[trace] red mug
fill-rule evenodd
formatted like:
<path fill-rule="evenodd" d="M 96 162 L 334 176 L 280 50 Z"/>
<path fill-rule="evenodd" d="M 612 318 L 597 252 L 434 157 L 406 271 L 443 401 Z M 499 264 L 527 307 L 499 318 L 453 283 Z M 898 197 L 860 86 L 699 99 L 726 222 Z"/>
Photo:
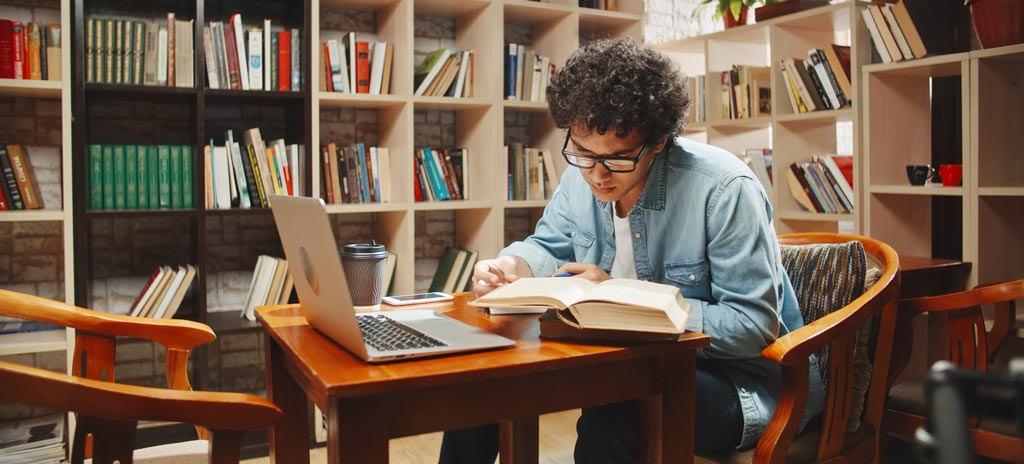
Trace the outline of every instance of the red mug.
<path fill-rule="evenodd" d="M 961 185 L 963 170 L 961 164 L 941 164 L 939 170 L 939 175 L 944 186 L 959 186 Z"/>

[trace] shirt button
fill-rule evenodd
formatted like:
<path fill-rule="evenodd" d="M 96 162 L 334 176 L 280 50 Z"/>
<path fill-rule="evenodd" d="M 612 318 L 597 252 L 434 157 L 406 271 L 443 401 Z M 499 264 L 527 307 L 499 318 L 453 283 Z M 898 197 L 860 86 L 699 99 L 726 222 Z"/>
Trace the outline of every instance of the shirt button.
<path fill-rule="evenodd" d="M 740 390 L 740 392 L 745 394 L 746 392 L 747 394 L 747 390 L 746 389 L 741 387 Z"/>
<path fill-rule="evenodd" d="M 573 237 L 577 236 L 576 235 L 576 232 L 572 232 L 569 234 Z"/>
<path fill-rule="evenodd" d="M 641 234 L 639 233 L 635 233 L 634 235 L 637 239 L 641 238 Z"/>
<path fill-rule="evenodd" d="M 691 281 L 695 281 L 696 279 L 695 275 L 691 274 L 689 277 L 690 282 Z"/>

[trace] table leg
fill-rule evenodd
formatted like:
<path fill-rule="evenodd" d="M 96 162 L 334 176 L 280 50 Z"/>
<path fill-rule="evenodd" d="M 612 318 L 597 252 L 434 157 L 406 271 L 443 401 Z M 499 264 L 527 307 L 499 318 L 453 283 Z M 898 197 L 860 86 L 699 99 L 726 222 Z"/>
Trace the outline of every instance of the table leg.
<path fill-rule="evenodd" d="M 266 355 L 267 396 L 284 412 L 284 419 L 271 428 L 269 435 L 269 454 L 271 463 L 294 464 L 309 464 L 307 399 L 304 392 L 287 371 L 284 365 L 284 358 L 280 347 L 268 336 Z"/>
<path fill-rule="evenodd" d="M 694 450 L 694 423 L 695 389 L 694 373 L 696 368 L 695 352 L 689 352 L 667 355 L 663 359 L 663 394 L 638 399 L 638 462 L 651 464 L 660 463 L 692 463 Z"/>
<path fill-rule="evenodd" d="M 500 438 L 500 464 L 537 464 L 539 457 L 539 417 L 532 417 L 516 420 L 499 422 Z"/>
<path fill-rule="evenodd" d="M 389 435 L 385 425 L 385 420 L 380 415 L 388 410 L 385 405 L 365 398 L 359 398 L 350 400 L 328 399 L 327 409 L 328 464 L 389 464 Z"/>

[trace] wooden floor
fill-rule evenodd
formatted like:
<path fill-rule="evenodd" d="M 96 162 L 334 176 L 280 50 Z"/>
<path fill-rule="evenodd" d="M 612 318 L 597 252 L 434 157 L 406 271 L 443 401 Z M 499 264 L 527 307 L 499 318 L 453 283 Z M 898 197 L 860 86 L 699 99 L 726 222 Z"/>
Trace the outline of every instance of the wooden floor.
<path fill-rule="evenodd" d="M 540 464 L 573 464 L 573 449 L 576 439 L 576 422 L 580 414 L 579 409 L 540 416 L 540 435 L 539 440 Z M 390 464 L 419 464 L 437 462 L 441 439 L 441 432 L 407 437 L 390 441 Z M 313 448 L 310 453 L 310 464 L 326 463 L 326 448 Z M 270 461 L 266 456 L 242 461 L 243 464 L 266 464 Z"/>

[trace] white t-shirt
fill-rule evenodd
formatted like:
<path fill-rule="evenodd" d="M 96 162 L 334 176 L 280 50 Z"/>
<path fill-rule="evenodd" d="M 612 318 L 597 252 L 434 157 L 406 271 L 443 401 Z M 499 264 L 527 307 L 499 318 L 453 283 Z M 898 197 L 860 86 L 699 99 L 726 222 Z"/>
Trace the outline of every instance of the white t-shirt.
<path fill-rule="evenodd" d="M 617 214 L 613 214 L 614 232 L 616 251 L 609 274 L 613 278 L 620 278 L 637 279 L 631 233 L 628 217 L 624 218 L 620 218 Z"/>

